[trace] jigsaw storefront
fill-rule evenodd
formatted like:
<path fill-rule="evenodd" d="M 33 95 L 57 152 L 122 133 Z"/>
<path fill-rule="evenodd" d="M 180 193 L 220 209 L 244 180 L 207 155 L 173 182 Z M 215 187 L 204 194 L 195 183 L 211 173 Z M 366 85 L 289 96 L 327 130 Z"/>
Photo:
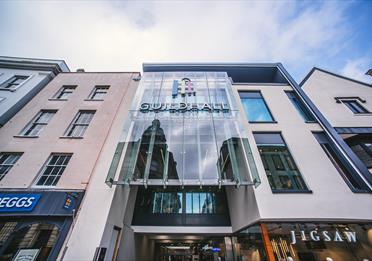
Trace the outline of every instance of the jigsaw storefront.
<path fill-rule="evenodd" d="M 80 203 L 83 192 L 49 191 L 24 191 L 2 191 L 0 194 L 0 260 L 12 260 L 16 261 L 25 260 L 31 261 L 38 260 L 55 260 L 59 252 L 69 230 L 75 213 Z"/>

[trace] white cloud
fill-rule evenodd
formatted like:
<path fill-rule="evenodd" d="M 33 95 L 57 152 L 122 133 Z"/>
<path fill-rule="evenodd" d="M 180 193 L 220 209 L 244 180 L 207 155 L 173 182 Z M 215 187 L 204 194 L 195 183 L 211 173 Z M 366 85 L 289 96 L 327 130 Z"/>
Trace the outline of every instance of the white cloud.
<path fill-rule="evenodd" d="M 318 2 L 310 6 L 301 2 L 270 1 L 188 2 L 150 2 L 73 1 L 55 2 L 13 2 L 0 3 L 0 25 L 0 33 L 7 36 L 0 46 L 0 53 L 17 56 L 64 58 L 73 70 L 82 67 L 89 71 L 111 71 L 140 70 L 142 62 L 281 62 L 296 74 L 300 70 L 308 70 L 321 59 L 327 59 L 341 50 L 348 31 L 348 24 L 344 19 L 344 12 L 348 5 L 331 2 Z M 5 15 L 17 12 L 17 16 Z"/>
<path fill-rule="evenodd" d="M 361 81 L 371 84 L 372 84 L 372 76 L 367 75 L 365 74 L 368 70 L 372 68 L 372 65 L 371 60 L 369 60 L 365 58 L 358 58 L 360 59 L 353 60 L 349 60 L 346 64 L 342 70 L 342 74 L 348 77 Z"/>

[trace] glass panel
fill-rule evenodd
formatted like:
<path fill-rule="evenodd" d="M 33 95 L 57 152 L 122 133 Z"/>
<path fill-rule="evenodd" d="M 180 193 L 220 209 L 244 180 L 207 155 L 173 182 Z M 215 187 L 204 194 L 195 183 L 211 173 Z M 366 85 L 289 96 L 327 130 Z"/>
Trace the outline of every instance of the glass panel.
<path fill-rule="evenodd" d="M 296 166 L 289 152 L 286 147 L 282 146 L 260 146 L 258 143 L 258 148 L 262 159 L 265 163 L 266 167 L 266 172 L 270 185 L 273 190 L 308 190 L 303 180 L 301 175 Z"/>
<path fill-rule="evenodd" d="M 315 120 L 308 110 L 305 107 L 299 100 L 295 93 L 293 92 L 286 92 L 287 95 L 292 103 L 296 109 L 300 114 L 305 121 L 310 122 L 315 122 Z"/>
<path fill-rule="evenodd" d="M 273 119 L 262 97 L 260 98 L 242 98 L 241 100 L 245 111 L 250 122 L 269 122 L 273 121 Z"/>

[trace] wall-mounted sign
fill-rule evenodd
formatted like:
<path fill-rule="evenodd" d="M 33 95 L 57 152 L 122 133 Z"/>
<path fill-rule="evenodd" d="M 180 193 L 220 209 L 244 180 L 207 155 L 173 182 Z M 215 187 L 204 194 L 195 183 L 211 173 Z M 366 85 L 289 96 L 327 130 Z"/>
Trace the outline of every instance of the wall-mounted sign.
<path fill-rule="evenodd" d="M 154 104 L 146 103 L 142 103 L 140 106 L 140 111 L 145 112 L 151 111 L 158 112 L 162 111 L 179 112 L 194 111 L 225 112 L 229 111 L 229 108 L 227 104 L 221 103 L 189 103 L 181 102 L 179 103 L 158 103 Z"/>
<path fill-rule="evenodd" d="M 41 196 L 41 194 L 0 194 L 0 212 L 28 212 L 32 211 L 38 202 Z"/>
<path fill-rule="evenodd" d="M 36 260 L 38 254 L 40 250 L 41 249 L 20 249 L 14 258 L 13 261 L 32 261 Z"/>
<path fill-rule="evenodd" d="M 346 230 L 340 231 L 342 230 L 336 230 L 332 232 L 326 230 L 320 231 L 322 230 L 313 230 L 308 233 L 307 233 L 303 230 L 301 230 L 299 234 L 296 234 L 296 232 L 292 230 L 291 233 L 291 244 L 296 244 L 297 240 L 297 239 L 296 235 L 302 241 L 322 241 L 331 242 L 329 241 L 336 242 L 346 242 L 353 243 L 357 242 L 357 235 L 355 231 Z"/>

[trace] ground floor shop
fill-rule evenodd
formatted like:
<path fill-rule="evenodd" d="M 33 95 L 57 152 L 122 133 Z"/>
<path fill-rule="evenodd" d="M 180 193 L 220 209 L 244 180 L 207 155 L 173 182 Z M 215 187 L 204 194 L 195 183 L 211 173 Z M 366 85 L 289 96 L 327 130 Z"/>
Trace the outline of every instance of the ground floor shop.
<path fill-rule="evenodd" d="M 136 260 L 181 261 L 221 261 L 225 260 L 242 261 L 364 261 L 372 261 L 372 224 L 350 223 L 285 222 L 287 223 L 260 223 L 236 233 L 222 235 L 214 234 L 177 234 L 173 231 L 169 234 L 145 234 L 137 233 L 134 237 L 136 255 Z"/>
<path fill-rule="evenodd" d="M 73 221 L 74 214 L 80 203 L 83 193 L 80 191 L 75 192 L 69 191 L 4 191 L 0 193 L 0 260 L 12 260 L 16 261 L 25 260 L 31 261 L 38 260 L 55 260 L 59 253 Z"/>

